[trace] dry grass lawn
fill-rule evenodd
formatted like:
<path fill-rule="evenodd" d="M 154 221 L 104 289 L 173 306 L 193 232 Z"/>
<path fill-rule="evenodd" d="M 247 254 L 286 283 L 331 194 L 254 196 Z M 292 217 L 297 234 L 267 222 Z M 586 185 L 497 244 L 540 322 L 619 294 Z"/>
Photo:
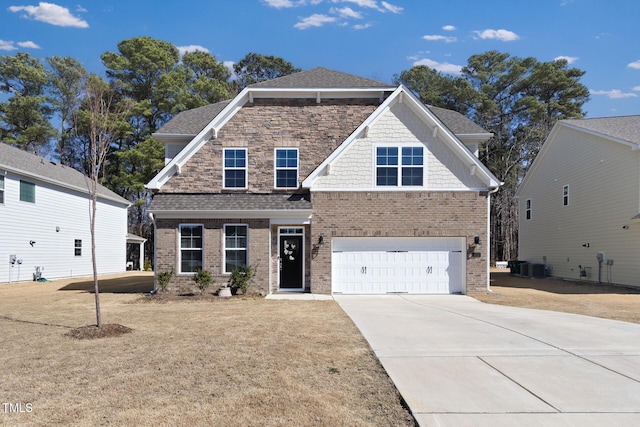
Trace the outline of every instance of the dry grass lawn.
<path fill-rule="evenodd" d="M 570 281 L 553 279 L 538 279 L 524 278 L 510 275 L 507 270 L 501 270 L 493 269 L 491 275 L 491 287 L 492 293 L 478 293 L 469 295 L 484 302 L 513 306 L 566 312 L 636 323 L 640 323 L 640 289 L 633 289 L 589 282 Z"/>
<path fill-rule="evenodd" d="M 272 426 L 276 425 L 317 426 L 391 426 L 414 425 L 413 418 L 401 403 L 401 398 L 357 328 L 334 301 L 289 301 L 242 298 L 201 302 L 140 303 L 141 292 L 150 289 L 151 275 L 133 272 L 126 280 L 103 278 L 101 297 L 103 323 L 121 324 L 133 329 L 132 333 L 110 338 L 77 341 L 64 335 L 73 328 L 96 323 L 91 282 L 84 280 L 0 285 L 0 356 L 2 371 L 0 384 L 0 425 L 24 426 L 96 426 L 105 425 L 138 426 Z M 14 410 L 21 404 L 22 413 L 9 411 L 9 402 Z"/>

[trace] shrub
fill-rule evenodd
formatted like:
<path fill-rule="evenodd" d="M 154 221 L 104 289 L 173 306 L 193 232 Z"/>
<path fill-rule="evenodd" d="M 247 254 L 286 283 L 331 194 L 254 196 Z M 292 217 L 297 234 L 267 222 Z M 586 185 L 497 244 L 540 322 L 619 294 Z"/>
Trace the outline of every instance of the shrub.
<path fill-rule="evenodd" d="M 157 283 L 160 287 L 161 291 L 166 291 L 166 289 L 172 278 L 174 274 L 174 270 L 172 267 L 171 270 L 157 273 L 156 277 Z"/>
<path fill-rule="evenodd" d="M 144 271 L 152 271 L 152 266 L 151 261 L 147 260 L 145 260 L 144 263 Z"/>
<path fill-rule="evenodd" d="M 232 271 L 230 279 L 230 284 L 231 288 L 237 292 L 237 290 L 241 290 L 243 294 L 246 294 L 248 287 L 252 280 L 255 275 L 256 267 L 254 266 L 237 267 Z"/>
<path fill-rule="evenodd" d="M 192 278 L 192 279 L 196 284 L 202 295 L 210 285 L 215 282 L 210 272 L 206 270 L 202 270 L 198 269 Z"/>

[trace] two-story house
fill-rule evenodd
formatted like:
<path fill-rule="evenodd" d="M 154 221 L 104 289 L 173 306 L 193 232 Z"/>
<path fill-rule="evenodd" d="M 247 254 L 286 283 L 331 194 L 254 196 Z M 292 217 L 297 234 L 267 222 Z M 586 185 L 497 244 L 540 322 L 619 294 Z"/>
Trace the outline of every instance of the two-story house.
<path fill-rule="evenodd" d="M 36 278 L 56 279 L 91 275 L 93 270 L 91 246 L 90 213 L 91 196 L 88 189 L 88 178 L 74 169 L 24 151 L 0 142 L 0 283 L 32 280 Z M 98 193 L 95 234 L 97 247 L 96 262 L 99 274 L 121 273 L 126 270 L 127 222 L 127 210 L 130 202 L 99 184 Z"/>
<path fill-rule="evenodd" d="M 281 291 L 306 291 L 314 293 L 463 293 L 488 289 L 489 197 L 501 184 L 477 159 L 477 146 L 492 135 L 454 111 L 426 107 L 405 88 L 322 68 L 314 69 L 248 86 L 232 100 L 182 112 L 153 135 L 166 144 L 166 165 L 147 186 L 155 192 L 150 208 L 155 225 L 156 272 L 175 269 L 176 275 L 169 287 L 190 286 L 192 273 L 201 268 L 213 273 L 218 283 L 226 282 L 233 268 L 246 265 L 256 266 L 257 274 L 252 289 L 264 294 Z"/>

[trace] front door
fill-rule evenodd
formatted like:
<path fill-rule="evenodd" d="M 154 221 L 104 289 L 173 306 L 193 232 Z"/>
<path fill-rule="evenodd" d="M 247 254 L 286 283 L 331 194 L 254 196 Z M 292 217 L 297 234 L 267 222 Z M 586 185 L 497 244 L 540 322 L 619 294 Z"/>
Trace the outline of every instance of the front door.
<path fill-rule="evenodd" d="M 279 287 L 284 290 L 303 289 L 303 262 L 304 258 L 303 243 L 303 236 L 299 235 L 281 235 L 279 243 L 280 248 L 279 252 L 280 262 L 280 274 Z"/>

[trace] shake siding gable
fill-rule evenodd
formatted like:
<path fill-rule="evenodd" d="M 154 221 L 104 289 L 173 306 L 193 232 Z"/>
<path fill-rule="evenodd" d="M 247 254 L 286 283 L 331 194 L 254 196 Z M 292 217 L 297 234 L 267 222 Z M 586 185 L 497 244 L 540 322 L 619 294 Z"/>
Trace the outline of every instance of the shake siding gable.
<path fill-rule="evenodd" d="M 330 168 L 330 174 L 319 176 L 314 184 L 314 189 L 373 189 L 374 185 L 374 144 L 384 144 L 425 143 L 426 179 L 426 188 L 436 190 L 449 190 L 453 189 L 466 190 L 470 188 L 475 189 L 487 187 L 475 176 L 471 175 L 470 170 L 450 148 L 438 138 L 433 138 L 431 131 L 413 111 L 403 103 L 396 103 L 373 124 L 366 137 L 362 136 L 354 141 L 339 158 L 334 161 Z M 411 191 L 410 188 L 402 189 Z M 425 188 L 421 187 L 412 190 Z"/>
<path fill-rule="evenodd" d="M 536 160 L 524 187 L 519 192 L 519 214 L 521 219 L 519 233 L 519 259 L 551 266 L 553 276 L 579 279 L 580 266 L 588 268 L 589 280 L 598 280 L 598 269 L 597 252 L 605 252 L 605 258 L 615 261 L 611 267 L 601 265 L 601 280 L 619 284 L 640 285 L 640 263 L 637 258 L 640 253 L 640 239 L 636 238 L 640 230 L 640 224 L 630 221 L 639 212 L 640 176 L 640 153 L 625 145 L 594 135 L 567 127 L 560 127 L 547 149 Z M 525 221 L 525 202 L 531 198 L 534 211 L 531 220 Z M 563 188 L 567 184 L 570 189 L 570 204 L 564 207 L 562 197 Z"/>

